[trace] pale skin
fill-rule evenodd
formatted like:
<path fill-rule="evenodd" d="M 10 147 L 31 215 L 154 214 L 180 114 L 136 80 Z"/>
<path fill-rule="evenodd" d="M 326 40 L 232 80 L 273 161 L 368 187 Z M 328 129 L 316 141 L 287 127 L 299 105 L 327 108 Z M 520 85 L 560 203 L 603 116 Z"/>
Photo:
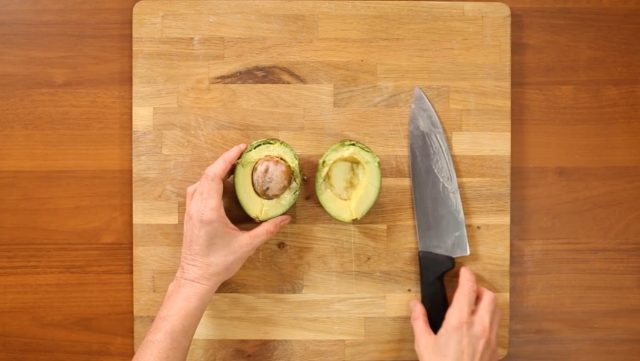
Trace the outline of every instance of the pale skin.
<path fill-rule="evenodd" d="M 222 200 L 223 184 L 234 163 L 247 147 L 242 144 L 231 148 L 206 169 L 201 179 L 187 189 L 182 252 L 179 267 L 152 325 L 134 357 L 134 361 L 161 361 L 186 360 L 189 347 L 200 319 L 219 286 L 234 275 L 257 248 L 268 240 L 290 221 L 290 216 L 280 216 L 265 222 L 250 231 L 241 231 L 229 221 L 224 209 Z M 464 266 L 460 272 L 460 283 L 442 327 L 436 336 L 429 328 L 424 307 L 417 300 L 411 303 L 411 322 L 414 330 L 416 351 L 420 361 L 475 361 L 496 360 L 496 346 L 499 312 L 496 307 L 495 295 L 486 289 L 477 286 L 473 274 Z"/>
<path fill-rule="evenodd" d="M 422 304 L 415 300 L 411 302 L 411 321 L 414 333 L 415 349 L 420 361 L 492 361 L 497 360 L 497 335 L 500 317 L 500 313 L 497 307 L 495 294 L 485 288 L 478 286 L 472 272 L 466 267 L 461 267 L 458 287 L 455 294 L 442 326 L 436 335 L 434 334 L 428 324 L 426 311 Z"/>

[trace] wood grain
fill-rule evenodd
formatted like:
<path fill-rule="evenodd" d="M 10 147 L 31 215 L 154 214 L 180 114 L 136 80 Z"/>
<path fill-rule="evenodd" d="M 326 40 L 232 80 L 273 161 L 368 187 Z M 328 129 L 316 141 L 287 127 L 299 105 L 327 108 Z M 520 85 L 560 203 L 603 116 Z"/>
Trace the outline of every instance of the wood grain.
<path fill-rule="evenodd" d="M 640 216 L 636 203 L 640 173 L 637 156 L 640 152 L 636 115 L 639 104 L 637 94 L 640 84 L 636 67 L 629 65 L 640 61 L 640 48 L 629 48 L 640 28 L 640 9 L 639 5 L 608 2 L 531 2 L 511 7 L 514 14 L 513 41 L 514 96 L 513 100 L 512 277 L 512 331 L 510 357 L 515 360 L 573 360 L 634 360 L 640 352 L 640 337 L 637 331 L 640 308 L 639 303 L 629 304 L 629 300 L 637 300 L 640 286 L 637 224 Z"/>
<path fill-rule="evenodd" d="M 0 360 L 129 360 L 133 351 L 131 267 L 131 18 L 133 1 L 88 2 L 79 0 L 0 1 L 0 44 L 1 143 L 0 160 L 12 169 L 3 169 L 0 202 Z M 638 301 L 640 252 L 638 245 L 637 183 L 640 177 L 637 121 L 640 51 L 636 45 L 640 21 L 640 6 L 634 1 L 588 0 L 510 0 L 512 19 L 512 241 L 510 360 L 636 360 L 640 351 Z M 335 341 L 194 340 L 191 359 L 232 361 L 263 359 L 330 361 L 343 354 L 347 360 L 369 359 L 372 354 L 400 355 L 402 360 L 415 357 L 411 340 Z M 344 63 L 332 62 L 330 71 L 314 71 L 315 65 L 302 68 L 289 61 L 286 66 L 315 83 L 368 83 L 374 75 L 369 64 L 358 64 L 359 73 L 349 71 Z M 165 245 L 176 243 L 174 225 L 163 227 L 134 226 L 136 238 Z M 106 131 L 112 134 L 100 144 L 117 152 L 97 159 L 92 151 L 74 151 L 85 135 L 95 138 Z M 440 63 L 461 61 L 444 55 L 415 66 L 414 72 L 441 81 L 453 80 L 436 71 Z M 478 169 L 472 177 L 501 177 L 503 167 L 464 167 L 463 162 L 487 164 L 479 157 L 456 158 L 458 174 L 469 168 Z M 405 177 L 400 157 L 386 157 L 386 171 Z M 488 111 L 458 114 L 464 118 L 505 119 Z M 267 286 L 289 288 L 273 292 L 290 293 L 303 283 L 280 284 L 266 279 Z M 455 78 L 478 79 L 487 70 L 458 72 Z M 48 145 L 41 146 L 27 135 L 50 132 Z M 149 22 L 139 30 L 147 34 L 157 33 L 160 22 Z M 378 75 L 396 79 L 392 68 L 380 67 Z M 213 154 L 194 160 L 194 167 L 204 166 Z M 21 142 L 11 142 L 14 132 L 28 132 Z M 364 15 L 364 8 L 355 5 L 351 12 Z M 475 63 L 488 64 L 491 57 L 474 59 Z M 394 112 L 393 108 L 375 108 L 375 112 Z M 244 117 L 241 112 L 230 116 L 235 122 Z M 388 228 L 389 234 L 402 231 L 400 226 Z M 185 174 L 184 185 L 198 174 Z M 502 232 L 484 225 L 480 231 Z M 19 157 L 20 162 L 7 160 L 8 154 Z M 219 62 L 220 74 L 230 73 Z M 195 119 L 198 110 L 188 110 Z"/>
<path fill-rule="evenodd" d="M 30 2 L 0 1 L 0 42 L 3 48 L 0 60 L 0 207 L 0 360 L 125 360 L 131 357 L 133 334 L 131 264 L 131 153 L 130 16 L 132 1 L 89 4 L 78 1 L 54 2 Z"/>
<path fill-rule="evenodd" d="M 312 180 L 321 154 L 336 140 L 353 137 L 373 148 L 382 159 L 384 171 L 380 199 L 368 216 L 352 226 L 332 220 L 321 208 L 309 183 L 292 211 L 293 223 L 262 247 L 224 287 L 209 306 L 195 334 L 198 352 L 217 353 L 217 340 L 251 340 L 292 341 L 299 345 L 336 341 L 344 351 L 333 356 L 335 360 L 407 360 L 416 358 L 406 346 L 412 339 L 407 302 L 419 293 L 414 222 L 408 166 L 406 121 L 414 87 L 421 84 L 442 117 L 460 173 L 459 181 L 473 253 L 459 262 L 474 268 L 482 285 L 497 292 L 503 312 L 500 334 L 500 355 L 504 357 L 508 349 L 510 232 L 510 33 L 509 12 L 502 4 L 449 4 L 385 2 L 222 3 L 204 2 L 140 2 L 135 6 L 133 24 L 133 157 L 134 305 L 136 345 L 147 330 L 175 273 L 180 252 L 184 189 L 217 154 L 233 144 L 268 137 L 282 138 L 300 153 L 304 174 Z M 455 275 L 447 280 L 450 291 L 455 290 Z M 153 32 L 146 24 L 158 24 Z M 370 348 L 357 356 L 362 347 Z"/>

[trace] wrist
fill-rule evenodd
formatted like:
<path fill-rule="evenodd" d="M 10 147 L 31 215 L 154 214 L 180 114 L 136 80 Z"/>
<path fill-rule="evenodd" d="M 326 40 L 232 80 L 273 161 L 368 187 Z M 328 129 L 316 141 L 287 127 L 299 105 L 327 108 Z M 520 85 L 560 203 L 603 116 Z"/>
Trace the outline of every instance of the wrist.
<path fill-rule="evenodd" d="M 179 270 L 178 271 L 170 286 L 174 290 L 177 292 L 187 294 L 191 296 L 207 300 L 207 302 L 211 299 L 221 283 L 215 282 L 202 282 L 197 279 L 190 277 Z"/>
<path fill-rule="evenodd" d="M 213 294 L 223 282 L 225 280 L 217 277 L 211 272 L 205 272 L 201 271 L 207 266 L 199 266 L 195 267 L 189 263 L 185 264 L 183 260 L 179 266 L 174 279 L 179 279 L 187 283 L 193 283 L 194 285 L 198 285 L 209 290 Z"/>

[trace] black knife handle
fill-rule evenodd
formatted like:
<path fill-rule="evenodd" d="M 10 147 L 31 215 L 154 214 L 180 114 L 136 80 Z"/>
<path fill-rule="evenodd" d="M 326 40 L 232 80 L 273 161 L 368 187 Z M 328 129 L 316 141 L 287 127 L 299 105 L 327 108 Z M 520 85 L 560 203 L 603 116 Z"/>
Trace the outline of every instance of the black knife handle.
<path fill-rule="evenodd" d="M 425 251 L 419 251 L 420 282 L 421 284 L 421 296 L 422 302 L 426 309 L 430 326 L 434 333 L 437 333 L 443 323 L 445 315 L 449 306 L 444 281 L 444 277 L 447 272 L 454 268 L 455 262 L 453 257 Z"/>

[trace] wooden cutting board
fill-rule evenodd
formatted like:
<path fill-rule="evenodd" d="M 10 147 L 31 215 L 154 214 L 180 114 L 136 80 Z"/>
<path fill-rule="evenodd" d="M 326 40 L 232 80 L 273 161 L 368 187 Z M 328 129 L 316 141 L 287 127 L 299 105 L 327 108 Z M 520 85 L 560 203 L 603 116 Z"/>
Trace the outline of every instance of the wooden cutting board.
<path fill-rule="evenodd" d="M 415 230 L 408 170 L 407 124 L 412 89 L 417 85 L 424 88 L 442 118 L 456 164 L 470 239 L 471 256 L 458 259 L 458 265 L 469 265 L 482 285 L 497 292 L 501 309 L 500 354 L 505 355 L 508 348 L 510 231 L 510 11 L 505 5 L 494 3 L 364 2 L 267 2 L 143 1 L 135 6 L 133 25 L 133 184 L 135 338 L 138 345 L 152 321 L 176 269 L 180 251 L 185 188 L 199 178 L 203 169 L 229 146 L 272 136 L 288 142 L 300 154 L 303 173 L 312 180 L 318 158 L 333 143 L 344 138 L 357 138 L 379 154 L 384 178 L 378 203 L 363 220 L 355 224 L 338 223 L 323 212 L 308 181 L 296 206 L 290 212 L 295 221 L 257 252 L 234 278 L 224 284 L 210 305 L 196 333 L 189 359 L 195 360 L 416 360 L 407 303 L 419 293 Z M 232 203 L 227 210 L 238 223 L 241 211 Z M 447 279 L 450 291 L 455 288 L 457 271 Z"/>

